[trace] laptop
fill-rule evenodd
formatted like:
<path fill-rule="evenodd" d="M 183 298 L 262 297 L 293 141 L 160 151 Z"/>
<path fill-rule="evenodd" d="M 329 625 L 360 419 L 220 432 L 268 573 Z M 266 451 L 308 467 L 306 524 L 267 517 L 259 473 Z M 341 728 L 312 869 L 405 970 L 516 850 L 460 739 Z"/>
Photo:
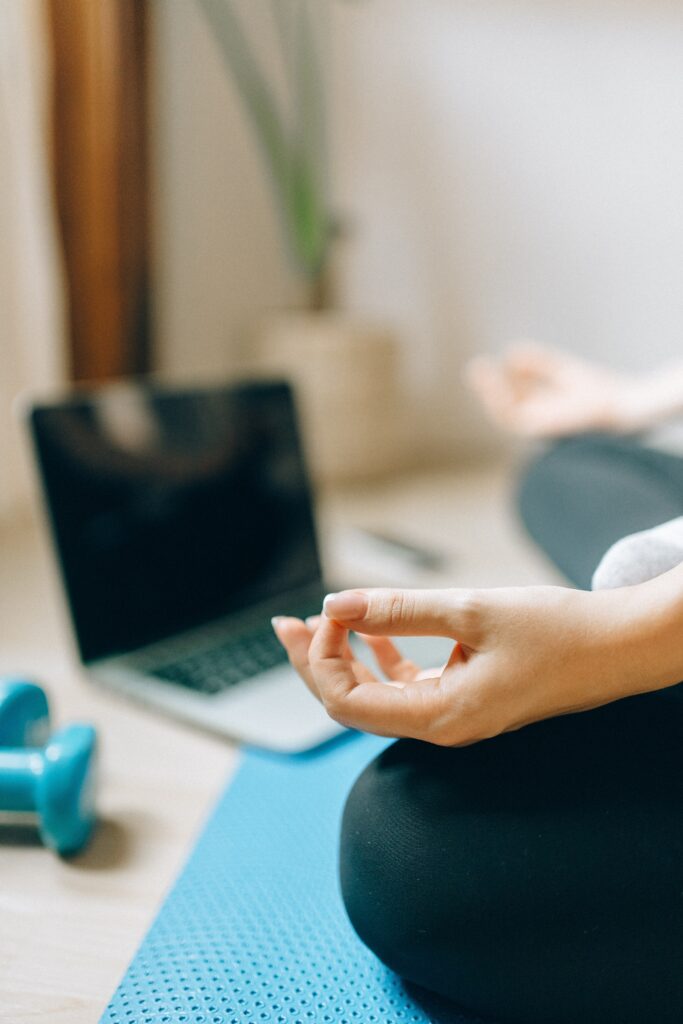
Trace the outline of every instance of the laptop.
<path fill-rule="evenodd" d="M 269 624 L 272 614 L 310 615 L 319 611 L 326 590 L 322 578 L 312 503 L 291 390 L 284 382 L 262 382 L 179 389 L 136 381 L 80 392 L 58 401 L 32 404 L 28 416 L 42 490 L 80 657 L 89 677 L 123 694 L 224 736 L 277 751 L 294 752 L 314 747 L 341 731 L 294 673 Z"/>

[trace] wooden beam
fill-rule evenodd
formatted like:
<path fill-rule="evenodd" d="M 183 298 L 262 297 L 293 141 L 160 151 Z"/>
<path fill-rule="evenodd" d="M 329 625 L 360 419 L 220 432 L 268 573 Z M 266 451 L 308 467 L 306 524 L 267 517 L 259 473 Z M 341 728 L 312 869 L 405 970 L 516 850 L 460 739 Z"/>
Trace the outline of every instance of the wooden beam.
<path fill-rule="evenodd" d="M 150 341 L 148 280 L 147 121 L 146 84 L 147 0 L 48 0 L 53 53 L 54 97 L 53 115 L 55 192 L 64 247 L 70 311 L 70 361 L 73 380 L 98 380 L 147 371 L 150 367 Z"/>

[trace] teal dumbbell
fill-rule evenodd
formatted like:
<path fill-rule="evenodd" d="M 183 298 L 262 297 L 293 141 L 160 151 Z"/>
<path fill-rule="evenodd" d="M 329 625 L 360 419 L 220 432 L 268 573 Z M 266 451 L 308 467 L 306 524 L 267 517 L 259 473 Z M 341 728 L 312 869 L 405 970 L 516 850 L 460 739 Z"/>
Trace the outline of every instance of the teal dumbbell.
<path fill-rule="evenodd" d="M 11 812 L 34 812 L 38 818 L 38 828 L 43 842 L 61 855 L 77 853 L 87 842 L 95 824 L 95 774 L 97 741 L 94 728 L 88 725 L 74 724 L 57 731 L 44 748 L 28 747 L 0 748 L 0 810 Z"/>
<path fill-rule="evenodd" d="M 36 684 L 23 679 L 12 677 L 2 677 L 0 681 L 0 747 L 38 747 L 44 745 L 49 735 L 49 709 L 47 697 L 43 689 Z"/>

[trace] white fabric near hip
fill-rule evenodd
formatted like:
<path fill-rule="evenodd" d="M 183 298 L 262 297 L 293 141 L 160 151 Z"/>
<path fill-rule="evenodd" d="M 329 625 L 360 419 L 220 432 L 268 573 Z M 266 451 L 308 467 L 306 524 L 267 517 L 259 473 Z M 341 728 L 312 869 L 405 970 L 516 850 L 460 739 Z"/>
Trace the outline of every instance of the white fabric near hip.
<path fill-rule="evenodd" d="M 610 547 L 601 560 L 593 576 L 592 589 L 609 589 L 637 584 L 653 578 L 666 572 L 683 562 L 683 517 L 679 517 L 656 527 L 626 536 Z"/>

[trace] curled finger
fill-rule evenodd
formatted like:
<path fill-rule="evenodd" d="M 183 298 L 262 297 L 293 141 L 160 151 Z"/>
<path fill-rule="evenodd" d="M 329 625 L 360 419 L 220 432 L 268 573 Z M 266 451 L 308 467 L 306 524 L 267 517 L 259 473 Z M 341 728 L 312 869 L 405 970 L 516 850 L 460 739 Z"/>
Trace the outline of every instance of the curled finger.
<path fill-rule="evenodd" d="M 398 648 L 387 636 L 374 636 L 367 634 L 358 634 L 371 650 L 381 670 L 391 681 L 410 682 L 418 678 L 421 671 L 420 667 L 411 660 L 404 658 Z"/>
<path fill-rule="evenodd" d="M 272 625 L 278 639 L 286 650 L 290 663 L 312 693 L 317 699 L 321 699 L 311 668 L 309 654 L 313 634 L 306 624 L 301 620 L 293 617 L 279 616 L 272 619 Z"/>

